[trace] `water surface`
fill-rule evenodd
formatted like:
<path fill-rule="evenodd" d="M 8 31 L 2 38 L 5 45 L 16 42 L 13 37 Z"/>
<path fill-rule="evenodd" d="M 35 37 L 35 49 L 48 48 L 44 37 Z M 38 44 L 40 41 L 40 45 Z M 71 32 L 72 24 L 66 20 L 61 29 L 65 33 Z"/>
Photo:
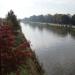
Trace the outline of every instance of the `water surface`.
<path fill-rule="evenodd" d="M 31 41 L 31 47 L 35 52 L 38 57 L 39 61 L 39 62 L 43 64 L 43 67 L 45 71 L 45 75 L 75 75 L 75 32 L 72 33 L 71 31 L 68 31 L 64 29 L 65 30 L 60 29 L 50 28 L 49 26 L 45 25 L 30 24 L 26 24 L 22 23 L 21 22 L 22 30 L 27 39 Z"/>

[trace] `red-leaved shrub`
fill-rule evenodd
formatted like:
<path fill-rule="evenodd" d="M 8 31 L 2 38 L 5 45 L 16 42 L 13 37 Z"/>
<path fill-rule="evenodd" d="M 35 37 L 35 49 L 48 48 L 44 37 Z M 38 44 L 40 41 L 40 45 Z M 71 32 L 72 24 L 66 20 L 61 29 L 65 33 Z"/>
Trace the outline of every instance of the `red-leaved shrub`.
<path fill-rule="evenodd" d="M 14 46 L 15 37 L 16 37 L 13 33 L 13 32 L 12 28 L 8 25 L 3 25 L 5 26 L 0 26 L 0 57 L 1 63 L 0 67 L 1 71 L 0 70 L 0 75 L 6 75 L 12 73 L 10 72 L 15 72 L 16 74 L 16 71 L 20 68 L 18 67 L 22 65 L 20 64 L 25 64 L 26 58 L 28 57 L 32 57 L 32 52 L 25 50 L 21 50 L 22 48 L 26 48 L 25 49 L 31 46 L 29 44 L 27 41 L 25 41 L 16 48 L 12 47 Z"/>

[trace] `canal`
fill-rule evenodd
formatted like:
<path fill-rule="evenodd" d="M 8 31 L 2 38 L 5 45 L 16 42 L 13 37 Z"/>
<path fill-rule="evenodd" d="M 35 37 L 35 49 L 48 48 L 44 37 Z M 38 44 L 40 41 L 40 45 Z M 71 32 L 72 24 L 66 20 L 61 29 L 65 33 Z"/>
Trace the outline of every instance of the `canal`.
<path fill-rule="evenodd" d="M 75 32 L 73 32 L 73 33 L 64 29 L 63 30 L 61 29 L 53 28 L 46 25 L 29 24 L 22 23 L 21 24 L 22 30 L 28 41 L 29 40 L 31 43 L 31 47 L 35 52 L 38 59 L 41 64 L 42 62 L 42 65 L 45 71 L 45 75 L 75 75 Z"/>

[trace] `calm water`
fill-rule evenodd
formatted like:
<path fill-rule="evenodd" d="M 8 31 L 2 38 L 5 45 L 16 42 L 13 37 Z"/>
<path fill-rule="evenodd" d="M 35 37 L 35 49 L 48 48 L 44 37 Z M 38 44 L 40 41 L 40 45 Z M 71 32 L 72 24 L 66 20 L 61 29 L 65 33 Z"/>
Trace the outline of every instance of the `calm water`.
<path fill-rule="evenodd" d="M 27 24 L 21 23 L 22 29 L 23 32 L 27 39 L 31 41 L 31 47 L 35 52 L 39 60 L 39 62 L 43 64 L 43 67 L 45 71 L 45 75 L 75 75 L 75 33 L 73 33 L 69 31 L 58 29 L 50 28 L 49 26 L 45 25 L 37 25 Z"/>

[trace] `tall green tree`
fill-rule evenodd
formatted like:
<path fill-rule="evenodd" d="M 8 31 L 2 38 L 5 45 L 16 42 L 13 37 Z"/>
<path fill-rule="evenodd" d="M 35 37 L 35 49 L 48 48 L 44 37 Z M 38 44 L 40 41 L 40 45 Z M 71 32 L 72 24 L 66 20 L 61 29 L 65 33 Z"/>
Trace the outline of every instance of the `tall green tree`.
<path fill-rule="evenodd" d="M 17 19 L 17 18 L 12 10 L 10 10 L 7 15 L 6 19 L 12 23 L 12 26 L 14 30 L 16 30 L 20 29 L 20 25 Z"/>

